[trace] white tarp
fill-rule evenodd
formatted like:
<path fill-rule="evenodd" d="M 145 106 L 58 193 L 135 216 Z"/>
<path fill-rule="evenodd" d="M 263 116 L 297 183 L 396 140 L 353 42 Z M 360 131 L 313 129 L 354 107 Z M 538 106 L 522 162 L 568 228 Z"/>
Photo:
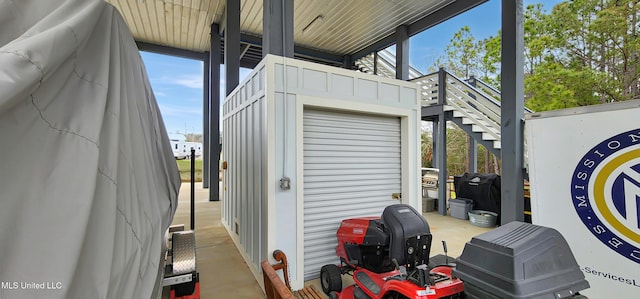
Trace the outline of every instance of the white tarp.
<path fill-rule="evenodd" d="M 173 218 L 180 181 L 168 138 L 140 56 L 130 32 L 116 9 L 101 0 L 0 0 L 0 298 L 151 298 L 158 280 L 164 232 Z"/>

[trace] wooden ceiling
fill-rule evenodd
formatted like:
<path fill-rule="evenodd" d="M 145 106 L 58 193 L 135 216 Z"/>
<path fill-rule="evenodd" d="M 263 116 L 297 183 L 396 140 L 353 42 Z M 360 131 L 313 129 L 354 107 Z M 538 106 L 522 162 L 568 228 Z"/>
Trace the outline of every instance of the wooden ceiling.
<path fill-rule="evenodd" d="M 351 55 L 393 34 L 396 28 L 401 25 L 409 25 L 428 18 L 431 14 L 454 4 L 463 7 L 469 2 L 468 8 L 452 14 L 452 16 L 487 0 L 305 0 L 295 0 L 294 5 L 294 42 L 296 46 L 334 55 Z M 137 41 L 157 45 L 197 52 L 210 51 L 210 24 L 215 23 L 220 25 L 220 30 L 224 32 L 224 21 L 226 0 L 105 0 L 117 8 L 121 13 Z M 262 35 L 262 0 L 241 0 L 241 31 L 243 35 L 258 38 Z"/>

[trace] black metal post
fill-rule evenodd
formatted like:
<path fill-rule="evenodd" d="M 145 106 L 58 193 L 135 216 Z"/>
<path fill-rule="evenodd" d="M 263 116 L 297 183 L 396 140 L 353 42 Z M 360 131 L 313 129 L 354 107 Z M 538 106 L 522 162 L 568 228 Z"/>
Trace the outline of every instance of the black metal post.
<path fill-rule="evenodd" d="M 469 144 L 469 150 L 467 153 L 469 160 L 469 173 L 478 173 L 477 161 L 478 163 L 477 146 L 477 140 L 470 135 L 468 135 L 470 141 Z M 468 81 L 469 85 L 476 87 L 477 82 L 475 76 L 471 75 Z M 477 100 L 476 96 L 470 92 L 467 94 L 475 100 Z M 476 103 L 471 104 L 475 105 Z"/>
<path fill-rule="evenodd" d="M 211 124 L 210 126 L 211 116 L 210 118 L 211 103 L 209 94 L 210 90 L 210 64 L 209 60 L 211 55 L 209 53 L 205 52 L 204 60 L 203 67 L 203 140 L 203 148 L 202 155 L 203 159 L 202 180 L 203 188 L 205 189 L 209 188 L 210 179 L 209 179 L 211 159 L 210 158 L 211 147 L 210 136 L 210 132 Z"/>
<path fill-rule="evenodd" d="M 438 116 L 438 127 L 437 132 L 434 132 L 434 136 L 437 136 L 436 143 L 435 153 L 437 157 L 437 162 L 435 167 L 439 169 L 438 178 L 438 212 L 442 215 L 447 215 L 447 206 L 446 189 L 448 176 L 446 166 L 447 166 L 446 129 L 447 121 L 445 117 L 444 111 L 441 111 Z M 438 75 L 438 105 L 445 105 L 447 95 L 446 93 L 447 73 L 444 68 L 440 68 Z"/>
<path fill-rule="evenodd" d="M 285 57 L 294 58 L 294 43 L 294 0 L 263 0 L 263 23 L 262 50 L 263 57 L 268 54 L 272 54 Z M 238 12 L 241 10 L 238 5 Z"/>
<path fill-rule="evenodd" d="M 226 79 L 226 84 L 225 95 L 229 95 L 239 84 L 240 58 L 240 0 L 228 0 L 226 3 L 226 23 L 224 35 L 224 59 Z M 219 140 L 215 141 L 211 139 L 211 142 L 219 142 Z"/>
<path fill-rule="evenodd" d="M 373 70 L 374 75 L 377 75 L 378 73 L 378 51 L 374 52 Z"/>
<path fill-rule="evenodd" d="M 409 80 L 409 41 L 408 26 L 403 25 L 396 28 L 396 34 L 395 32 L 396 42 L 396 79 L 403 80 Z"/>
<path fill-rule="evenodd" d="M 195 230 L 195 149 L 191 147 L 191 177 L 190 196 L 191 194 L 190 202 L 191 206 L 190 207 L 190 224 L 191 230 Z"/>
<path fill-rule="evenodd" d="M 210 121 L 209 123 L 210 127 L 209 131 L 210 136 L 209 141 L 209 185 L 209 201 L 218 201 L 220 197 L 219 181 L 220 145 L 220 105 L 221 101 L 220 94 L 220 43 L 219 24 L 211 24 L 211 49 L 209 61 L 210 81 L 209 87 L 210 107 L 209 113 Z"/>
<path fill-rule="evenodd" d="M 524 221 L 524 189 L 523 142 L 524 94 L 524 0 L 502 0 L 502 30 L 501 83 L 501 151 L 502 168 L 501 185 L 501 225 L 514 221 Z"/>

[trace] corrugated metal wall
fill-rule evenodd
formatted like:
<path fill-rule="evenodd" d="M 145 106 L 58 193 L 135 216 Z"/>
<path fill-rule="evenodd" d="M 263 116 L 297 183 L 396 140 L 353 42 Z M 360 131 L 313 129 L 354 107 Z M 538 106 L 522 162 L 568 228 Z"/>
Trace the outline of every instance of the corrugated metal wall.
<path fill-rule="evenodd" d="M 252 77 L 229 97 L 223 106 L 223 143 L 222 160 L 227 162 L 227 169 L 223 171 L 223 185 L 222 220 L 233 236 L 240 244 L 255 267 L 259 269 L 259 264 L 261 260 L 266 258 L 266 204 L 267 200 L 266 183 L 266 135 L 263 131 L 266 126 L 266 109 L 264 68 L 259 72 L 253 73 Z"/>
<path fill-rule="evenodd" d="M 338 264 L 339 260 L 335 253 L 337 229 L 342 219 L 366 216 L 380 216 L 385 206 L 400 202 L 392 200 L 392 193 L 401 193 L 401 143 L 400 118 L 314 110 L 304 110 L 304 258 L 305 280 L 317 278 L 321 267 L 328 263 Z"/>

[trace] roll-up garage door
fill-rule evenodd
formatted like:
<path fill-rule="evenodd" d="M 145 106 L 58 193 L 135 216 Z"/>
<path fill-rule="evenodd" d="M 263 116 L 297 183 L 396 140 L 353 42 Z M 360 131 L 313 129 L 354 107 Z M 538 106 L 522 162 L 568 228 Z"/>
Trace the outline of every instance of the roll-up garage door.
<path fill-rule="evenodd" d="M 305 280 L 318 278 L 321 266 L 330 263 L 340 263 L 334 251 L 337 244 L 336 233 L 342 219 L 367 216 L 380 216 L 385 207 L 399 202 L 392 199 L 392 193 L 401 193 L 401 142 L 400 119 L 396 117 L 390 117 L 315 110 L 305 110 L 303 131 L 304 139 L 304 272 Z"/>

